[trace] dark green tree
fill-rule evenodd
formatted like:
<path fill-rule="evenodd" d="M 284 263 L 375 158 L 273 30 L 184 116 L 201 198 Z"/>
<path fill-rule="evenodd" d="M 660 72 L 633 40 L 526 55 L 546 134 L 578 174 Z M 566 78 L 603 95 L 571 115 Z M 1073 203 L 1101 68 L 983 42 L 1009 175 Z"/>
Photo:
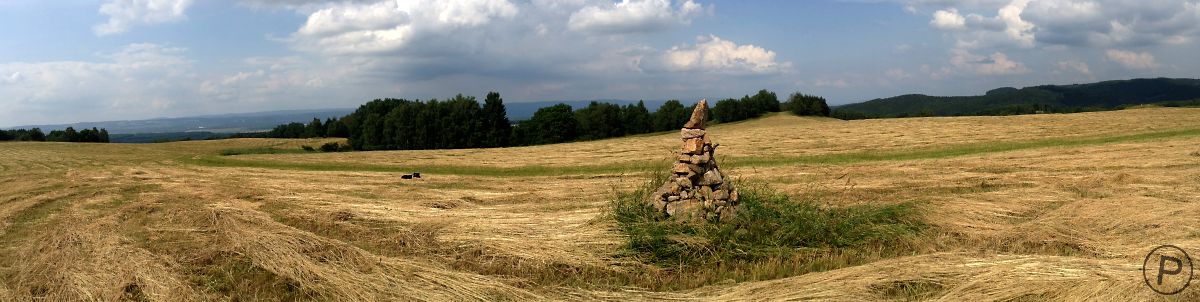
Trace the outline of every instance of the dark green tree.
<path fill-rule="evenodd" d="M 40 128 L 33 128 L 28 131 L 28 140 L 33 141 L 46 141 L 46 139 L 45 135 Z"/>
<path fill-rule="evenodd" d="M 621 115 L 622 123 L 624 127 L 626 135 L 639 134 L 652 132 L 654 130 L 651 123 L 651 114 L 645 106 L 644 101 L 640 101 L 636 104 L 629 104 L 623 107 L 621 111 Z"/>
<path fill-rule="evenodd" d="M 503 100 L 498 92 L 489 92 L 485 99 L 483 107 L 483 126 L 487 131 L 487 135 L 481 147 L 500 147 L 509 146 L 512 128 L 508 118 Z"/>
<path fill-rule="evenodd" d="M 669 100 L 659 107 L 652 115 L 652 123 L 654 131 L 667 131 L 680 129 L 684 124 L 690 118 L 691 110 L 682 105 L 681 101 L 675 100 Z"/>
<path fill-rule="evenodd" d="M 304 134 L 301 136 L 304 138 L 308 138 L 321 137 L 325 135 L 326 131 L 324 123 L 318 118 L 314 118 L 313 120 L 306 125 Z"/>
<path fill-rule="evenodd" d="M 567 142 L 576 139 L 578 135 L 577 130 L 579 126 L 574 113 L 570 105 L 560 103 L 556 105 L 545 107 L 538 109 L 530 119 L 520 124 L 517 128 L 526 127 L 530 127 L 525 130 L 529 144 L 545 144 Z"/>
<path fill-rule="evenodd" d="M 824 98 L 817 96 L 807 95 L 797 92 L 790 95 L 788 101 L 784 106 L 791 112 L 796 115 L 803 116 L 830 116 L 831 110 Z"/>
<path fill-rule="evenodd" d="M 577 110 L 575 114 L 579 127 L 579 138 L 585 140 L 590 140 L 621 136 L 625 133 L 622 123 L 620 106 L 615 104 L 597 102 L 593 101 L 587 107 Z"/>
<path fill-rule="evenodd" d="M 719 122 L 731 122 L 743 120 L 749 118 L 750 112 L 753 108 L 748 108 L 749 102 L 745 101 L 750 97 L 745 97 L 741 100 L 734 99 L 730 98 L 721 100 L 715 103 L 710 111 L 712 119 Z"/>

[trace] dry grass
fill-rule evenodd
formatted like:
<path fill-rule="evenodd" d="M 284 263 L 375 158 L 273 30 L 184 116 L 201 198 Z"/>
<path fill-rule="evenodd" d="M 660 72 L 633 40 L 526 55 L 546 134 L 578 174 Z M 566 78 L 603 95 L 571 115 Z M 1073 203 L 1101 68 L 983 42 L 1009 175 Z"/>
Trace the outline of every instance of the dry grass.
<path fill-rule="evenodd" d="M 417 300 L 440 301 L 560 299 L 575 300 L 759 300 L 772 299 L 863 300 L 1151 300 L 1159 298 L 1143 286 L 1139 269 L 1144 254 L 1155 245 L 1170 243 L 1190 250 L 1199 248 L 1200 157 L 1195 156 L 1200 136 L 1181 135 L 1159 138 L 1031 148 L 906 160 L 800 164 L 786 163 L 731 169 L 736 178 L 764 181 L 792 196 L 818 199 L 831 206 L 917 202 L 925 203 L 923 219 L 934 228 L 913 254 L 780 279 L 725 283 L 669 293 L 624 287 L 687 277 L 621 256 L 624 238 L 605 213 L 609 199 L 642 183 L 639 168 L 625 174 L 604 170 L 488 176 L 484 173 L 426 174 L 422 180 L 400 180 L 397 172 L 327 171 L 198 165 L 192 160 L 237 148 L 297 148 L 322 141 L 246 139 L 138 145 L 0 142 L 0 300 L 361 300 Z M 781 116 L 714 127 L 710 133 L 732 159 L 925 149 L 968 144 L 1114 136 L 1200 128 L 1200 109 L 1149 108 L 1098 113 L 993 117 L 887 119 L 848 122 Z M 339 165 L 452 166 L 464 170 L 514 167 L 641 166 L 665 158 L 676 145 L 673 133 L 601 141 L 505 149 L 236 155 L 235 160 Z M 1200 299 L 1192 288 L 1176 299 Z"/>

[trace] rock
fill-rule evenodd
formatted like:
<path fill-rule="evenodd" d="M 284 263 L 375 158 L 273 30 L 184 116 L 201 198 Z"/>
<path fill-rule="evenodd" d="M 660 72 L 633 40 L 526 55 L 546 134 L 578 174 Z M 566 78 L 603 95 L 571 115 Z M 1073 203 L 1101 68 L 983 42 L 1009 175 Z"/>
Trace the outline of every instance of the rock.
<path fill-rule="evenodd" d="M 654 198 L 654 203 L 653 201 L 652 205 L 656 211 L 656 212 L 663 213 L 665 212 L 665 207 L 667 206 L 668 202 L 668 201 L 663 199 L 662 197 L 657 197 L 659 198 Z"/>
<path fill-rule="evenodd" d="M 727 206 L 722 208 L 719 212 L 719 221 L 726 222 L 731 221 L 737 217 L 738 207 L 729 207 Z"/>
<path fill-rule="evenodd" d="M 719 189 L 712 192 L 712 198 L 718 200 L 727 200 L 731 197 L 728 191 L 723 189 Z"/>
<path fill-rule="evenodd" d="M 732 190 L 730 193 L 730 197 L 729 198 L 730 202 L 737 202 L 739 199 L 738 193 L 736 190 Z"/>
<path fill-rule="evenodd" d="M 688 177 L 679 177 L 675 179 L 675 183 L 683 190 L 691 189 L 693 185 L 691 181 Z"/>
<path fill-rule="evenodd" d="M 685 140 L 682 148 L 682 153 L 685 154 L 691 155 L 695 154 L 699 154 L 703 152 L 704 146 L 703 140 L 699 138 L 694 138 Z"/>
<path fill-rule="evenodd" d="M 686 164 L 687 167 L 691 173 L 688 174 L 691 175 L 699 175 L 704 172 L 702 168 L 698 165 L 692 164 Z"/>
<path fill-rule="evenodd" d="M 672 203 L 667 203 L 665 206 L 665 211 L 667 215 L 668 216 L 673 218 L 679 215 L 682 202 L 670 202 Z"/>
<path fill-rule="evenodd" d="M 670 205 L 675 205 L 675 213 L 671 216 L 687 221 L 691 221 L 703 219 L 705 211 L 702 203 L 696 199 L 687 199 L 672 203 Z"/>
<path fill-rule="evenodd" d="M 674 202 L 680 200 L 680 196 L 676 195 L 670 195 L 672 196 L 667 196 L 666 199 L 667 202 Z"/>
<path fill-rule="evenodd" d="M 706 134 L 706 130 L 702 129 L 694 129 L 685 128 L 681 129 L 681 139 L 703 138 Z"/>
<path fill-rule="evenodd" d="M 691 164 L 687 163 L 676 163 L 672 169 L 673 173 L 678 174 L 687 174 L 693 170 L 688 166 Z"/>
<path fill-rule="evenodd" d="M 668 182 L 669 183 L 665 183 L 657 189 L 652 193 L 652 197 L 661 197 L 669 194 L 672 193 L 671 189 L 673 188 L 672 183 Z"/>
<path fill-rule="evenodd" d="M 712 199 L 712 195 L 713 191 L 707 186 L 702 186 L 696 191 L 698 194 L 698 196 L 702 197 L 705 199 Z"/>
<path fill-rule="evenodd" d="M 723 182 L 723 178 L 721 174 L 718 169 L 710 169 L 702 175 L 700 180 L 697 184 L 705 186 L 717 185 L 721 185 Z"/>
<path fill-rule="evenodd" d="M 680 154 L 678 157 L 678 162 L 691 162 L 693 161 L 695 156 L 691 155 L 684 154 Z"/>
<path fill-rule="evenodd" d="M 705 129 L 705 124 L 708 118 L 708 106 L 706 100 L 702 99 L 695 106 L 692 114 L 689 120 L 685 123 L 684 128 L 697 129 Z"/>
<path fill-rule="evenodd" d="M 714 198 L 713 203 L 714 206 L 721 207 L 728 205 L 728 203 L 727 199 L 720 199 Z"/>

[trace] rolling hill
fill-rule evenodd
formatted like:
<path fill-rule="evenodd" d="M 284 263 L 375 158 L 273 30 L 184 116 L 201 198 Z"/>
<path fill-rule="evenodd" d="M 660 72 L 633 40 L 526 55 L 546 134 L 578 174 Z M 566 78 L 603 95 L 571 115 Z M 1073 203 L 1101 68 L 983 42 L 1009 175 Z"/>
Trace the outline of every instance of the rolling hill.
<path fill-rule="evenodd" d="M 834 109 L 844 115 L 857 115 L 865 117 L 946 116 L 977 115 L 1002 115 L 1044 112 L 1073 112 L 1107 110 L 1133 105 L 1193 100 L 1200 98 L 1200 79 L 1187 79 L 1156 78 L 1108 81 L 1087 84 L 1031 86 L 1019 89 L 1010 87 L 998 88 L 976 96 L 932 96 L 920 94 L 904 95 L 839 106 Z"/>

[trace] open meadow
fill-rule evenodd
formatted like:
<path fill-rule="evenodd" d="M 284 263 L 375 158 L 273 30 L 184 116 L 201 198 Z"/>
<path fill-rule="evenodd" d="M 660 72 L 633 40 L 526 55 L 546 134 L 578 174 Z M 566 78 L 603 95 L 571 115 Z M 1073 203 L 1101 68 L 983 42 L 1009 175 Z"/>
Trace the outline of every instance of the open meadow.
<path fill-rule="evenodd" d="M 564 144 L 492 149 L 351 152 L 299 152 L 301 145 L 316 146 L 336 139 L 239 139 L 148 144 L 103 144 L 0 142 L 0 301 L 67 300 L 205 301 L 210 300 L 464 301 L 471 300 L 973 300 L 1034 301 L 1200 299 L 1200 290 L 1193 287 L 1176 296 L 1160 296 L 1146 287 L 1141 270 L 1144 256 L 1157 245 L 1171 244 L 1200 253 L 1200 108 L 1145 108 L 1093 113 L 887 119 L 845 121 L 780 114 L 708 128 L 724 170 L 739 183 L 766 185 L 795 199 L 812 200 L 826 207 L 911 204 L 924 227 L 898 245 L 868 245 L 853 249 L 815 248 L 743 265 L 673 266 L 647 263 L 629 248 L 627 237 L 612 216 L 613 199 L 646 183 L 653 171 L 666 171 L 680 143 L 677 132 Z M 424 178 L 408 180 L 399 176 L 416 171 Z"/>

